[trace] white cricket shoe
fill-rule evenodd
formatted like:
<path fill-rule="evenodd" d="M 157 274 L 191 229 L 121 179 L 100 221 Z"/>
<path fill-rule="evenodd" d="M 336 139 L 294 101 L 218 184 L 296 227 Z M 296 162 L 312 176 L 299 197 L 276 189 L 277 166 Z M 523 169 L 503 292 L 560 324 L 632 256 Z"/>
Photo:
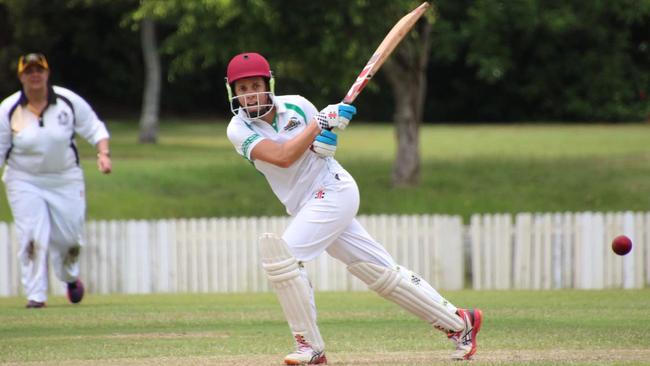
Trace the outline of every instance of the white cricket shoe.
<path fill-rule="evenodd" d="M 327 364 L 327 359 L 325 355 L 324 351 L 317 351 L 312 348 L 310 344 L 306 341 L 302 335 L 296 333 L 295 337 L 297 345 L 296 351 L 285 356 L 284 361 L 285 365 L 315 365 L 320 364 L 322 365 Z"/>
<path fill-rule="evenodd" d="M 469 360 L 475 354 L 477 347 L 477 343 L 476 339 L 477 335 L 480 330 L 482 322 L 482 313 L 480 309 L 474 309 L 470 310 L 464 309 L 458 309 L 457 313 L 463 320 L 465 325 L 463 329 L 458 332 L 448 334 L 448 337 L 456 344 L 456 349 L 452 354 L 452 359 L 457 360 Z"/>

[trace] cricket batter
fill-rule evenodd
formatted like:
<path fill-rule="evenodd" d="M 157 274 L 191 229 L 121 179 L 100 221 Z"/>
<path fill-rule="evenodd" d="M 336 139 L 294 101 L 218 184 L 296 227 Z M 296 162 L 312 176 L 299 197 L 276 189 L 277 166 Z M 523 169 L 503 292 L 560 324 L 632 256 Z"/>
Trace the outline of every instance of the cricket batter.
<path fill-rule="evenodd" d="M 297 95 L 274 96 L 274 80 L 267 59 L 256 53 L 245 53 L 234 56 L 227 68 L 226 85 L 233 115 L 227 129 L 227 135 L 238 153 L 252 163 L 257 170 L 262 173 L 277 196 L 293 219 L 281 238 L 273 234 L 263 234 L 260 239 L 260 254 L 263 267 L 275 290 L 296 343 L 296 350 L 283 358 L 286 365 L 326 364 L 325 345 L 317 325 L 313 290 L 302 264 L 325 252 L 346 264 L 349 271 L 364 282 L 374 291 L 442 331 L 455 343 L 454 359 L 469 359 L 476 351 L 476 337 L 481 327 L 482 313 L 479 309 L 468 310 L 457 308 L 446 300 L 421 277 L 394 262 L 390 254 L 368 234 L 355 218 L 359 205 L 359 191 L 353 178 L 334 158 L 338 136 L 329 130 L 335 128 L 344 129 L 357 111 L 354 106 L 340 103 L 328 106 L 319 112 L 307 99 Z"/>
<path fill-rule="evenodd" d="M 26 308 L 41 308 L 46 306 L 48 283 L 48 255 L 57 278 L 67 283 L 67 294 L 71 303 L 79 303 L 84 295 L 84 285 L 79 279 L 78 255 L 84 243 L 83 232 L 86 206 L 84 180 L 74 137 L 77 133 L 97 148 L 97 168 L 104 174 L 110 173 L 112 168 L 109 150 L 109 135 L 104 124 L 85 100 L 70 90 L 48 84 L 50 69 L 44 54 L 33 53 L 20 57 L 18 64 L 18 76 L 23 89 L 6 98 L 0 105 L 0 167 L 7 165 L 2 176 L 16 227 L 20 248 L 18 256 L 22 271 L 22 282 L 28 301 Z"/>

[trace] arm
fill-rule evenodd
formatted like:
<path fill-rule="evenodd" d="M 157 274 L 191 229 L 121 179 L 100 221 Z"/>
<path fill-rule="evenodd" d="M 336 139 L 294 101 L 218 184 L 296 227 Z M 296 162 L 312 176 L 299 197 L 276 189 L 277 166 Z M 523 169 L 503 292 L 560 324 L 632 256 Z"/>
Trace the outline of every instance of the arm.
<path fill-rule="evenodd" d="M 104 174 L 109 174 L 112 170 L 112 164 L 110 156 L 109 135 L 104 123 L 99 119 L 90 105 L 80 96 L 68 90 L 59 90 L 59 92 L 65 95 L 73 103 L 75 116 L 75 132 L 79 134 L 91 144 L 95 146 L 97 153 L 97 164 L 98 170 Z"/>
<path fill-rule="evenodd" d="M 105 174 L 110 174 L 112 170 L 112 162 L 110 157 L 109 138 L 105 138 L 101 140 L 96 144 L 97 156 L 97 166 L 99 171 Z"/>
<path fill-rule="evenodd" d="M 12 133 L 11 129 L 10 122 L 7 116 L 8 111 L 4 108 L 0 108 L 0 168 L 4 165 L 7 152 L 11 146 Z"/>
<path fill-rule="evenodd" d="M 63 90 L 60 90 L 61 94 L 67 97 L 73 103 L 75 118 L 75 132 L 86 140 L 92 145 L 97 146 L 101 140 L 107 139 L 109 138 L 109 134 L 104 123 L 100 120 L 90 105 L 80 96 L 70 91 L 63 92 Z"/>
<path fill-rule="evenodd" d="M 285 168 L 291 166 L 297 159 L 301 157 L 304 153 L 311 146 L 316 136 L 320 135 L 321 129 L 313 118 L 306 128 L 298 135 L 292 139 L 286 142 L 281 144 L 265 139 L 259 142 L 253 149 L 251 153 L 252 160 L 260 160 Z"/>

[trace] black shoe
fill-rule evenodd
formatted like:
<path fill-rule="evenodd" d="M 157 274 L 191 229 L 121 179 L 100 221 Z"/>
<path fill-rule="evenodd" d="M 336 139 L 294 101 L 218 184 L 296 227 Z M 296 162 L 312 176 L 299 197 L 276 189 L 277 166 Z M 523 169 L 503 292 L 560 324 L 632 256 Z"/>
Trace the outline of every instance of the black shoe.
<path fill-rule="evenodd" d="M 32 300 L 29 300 L 25 307 L 28 308 L 42 308 L 46 307 L 46 303 L 44 302 L 40 302 Z"/>

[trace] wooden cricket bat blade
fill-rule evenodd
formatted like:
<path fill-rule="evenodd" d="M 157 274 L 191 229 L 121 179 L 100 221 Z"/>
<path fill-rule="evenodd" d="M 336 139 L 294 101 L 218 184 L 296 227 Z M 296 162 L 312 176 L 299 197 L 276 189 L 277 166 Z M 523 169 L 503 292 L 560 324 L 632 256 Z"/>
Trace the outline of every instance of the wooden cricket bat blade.
<path fill-rule="evenodd" d="M 354 82 L 344 98 L 343 102 L 349 104 L 353 102 L 362 90 L 387 59 L 393 51 L 424 13 L 430 6 L 429 2 L 425 2 L 404 16 L 396 23 L 383 40 L 378 47 Z"/>

